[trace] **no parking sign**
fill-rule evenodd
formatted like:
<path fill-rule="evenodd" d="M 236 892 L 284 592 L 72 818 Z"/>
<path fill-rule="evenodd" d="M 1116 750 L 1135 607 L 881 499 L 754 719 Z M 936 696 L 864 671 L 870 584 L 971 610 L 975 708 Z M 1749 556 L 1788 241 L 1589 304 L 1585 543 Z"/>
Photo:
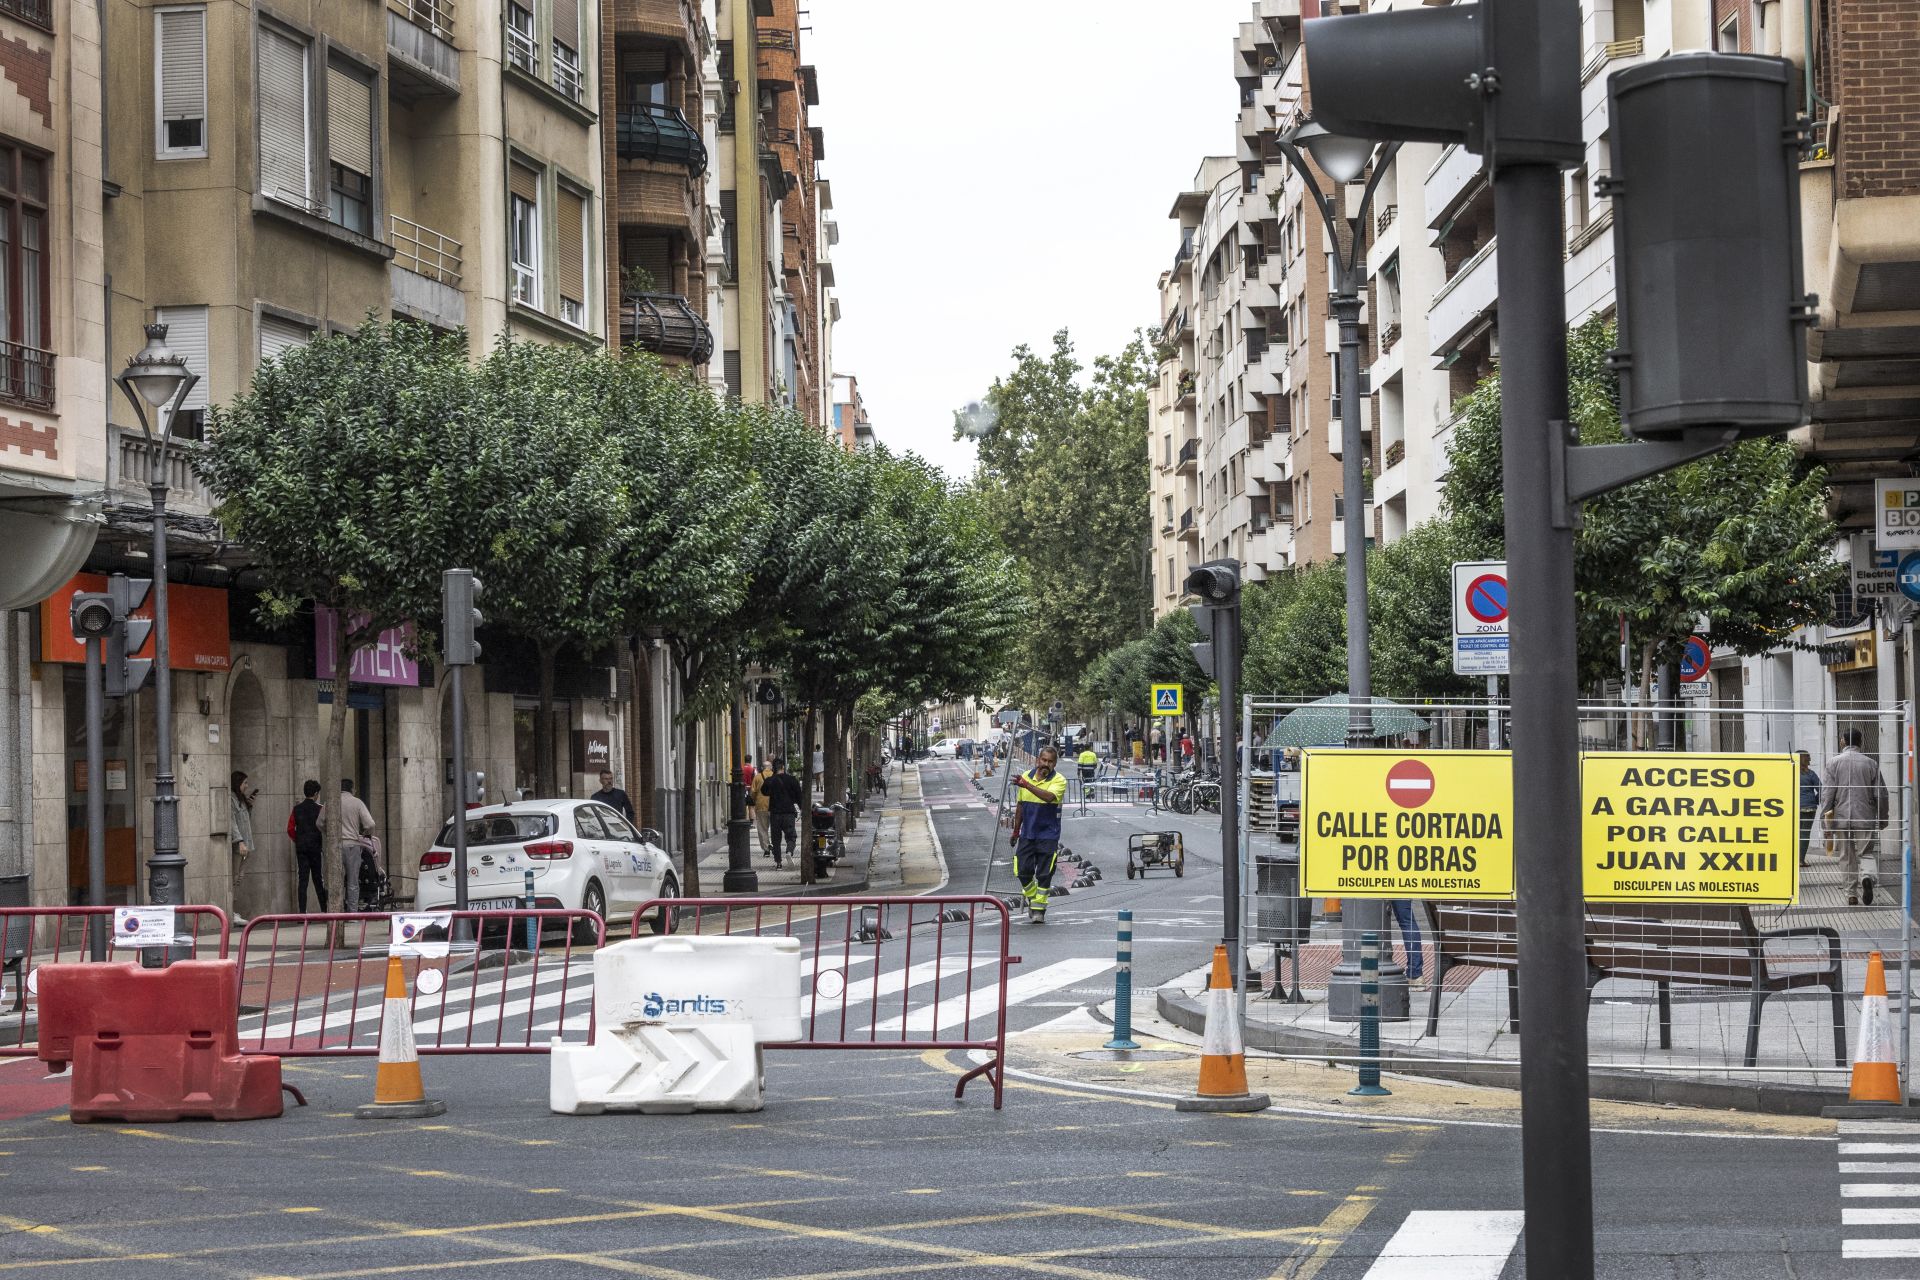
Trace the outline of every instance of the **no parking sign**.
<path fill-rule="evenodd" d="M 1471 676 L 1497 676 L 1509 673 L 1509 594 L 1505 561 L 1490 562 L 1460 562 L 1453 564 L 1453 668 L 1456 674 Z"/>

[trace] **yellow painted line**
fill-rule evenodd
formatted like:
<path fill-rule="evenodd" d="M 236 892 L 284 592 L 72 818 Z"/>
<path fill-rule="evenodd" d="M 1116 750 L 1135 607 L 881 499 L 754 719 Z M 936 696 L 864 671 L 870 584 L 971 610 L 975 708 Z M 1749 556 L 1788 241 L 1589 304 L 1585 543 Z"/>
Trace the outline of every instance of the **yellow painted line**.
<path fill-rule="evenodd" d="M 500 1257 L 423 1264 L 418 1263 L 318 1273 L 300 1277 L 263 1277 L 259 1280 L 354 1280 L 358 1278 L 391 1275 L 406 1275 L 473 1268 L 504 1266 L 546 1261 L 589 1264 L 599 1261 L 649 1254 L 713 1247 L 727 1247 L 749 1242 L 745 1239 L 733 1240 L 684 1242 L 613 1250 L 590 1254 L 577 1252 L 512 1254 Z M 681 1275 L 686 1273 L 670 1272 L 667 1275 Z"/>
<path fill-rule="evenodd" d="M 916 1195 L 934 1195 L 943 1193 L 941 1188 L 916 1188 L 904 1190 L 901 1194 Z"/>
<path fill-rule="evenodd" d="M 93 1166 L 78 1166 L 72 1167 L 71 1171 L 76 1172 L 102 1172 L 109 1171 L 109 1166 L 95 1165 Z"/>
<path fill-rule="evenodd" d="M 1314 1230 L 1311 1253 L 1282 1263 L 1269 1280 L 1313 1280 L 1337 1251 L 1370 1213 L 1378 1202 L 1371 1197 L 1354 1195 L 1347 1197 L 1326 1216 Z"/>
<path fill-rule="evenodd" d="M 238 1141 L 191 1137 L 183 1135 L 141 1128 L 120 1128 L 113 1131 L 120 1135 L 140 1137 L 160 1141 L 167 1141 L 197 1145 L 237 1146 L 248 1145 Z"/>
<path fill-rule="evenodd" d="M 921 1220 L 876 1226 L 868 1229 L 879 1232 L 900 1232 L 945 1229 L 962 1226 L 993 1225 L 1052 1216 L 1053 1209 L 1001 1212 L 953 1217 L 944 1219 Z"/>

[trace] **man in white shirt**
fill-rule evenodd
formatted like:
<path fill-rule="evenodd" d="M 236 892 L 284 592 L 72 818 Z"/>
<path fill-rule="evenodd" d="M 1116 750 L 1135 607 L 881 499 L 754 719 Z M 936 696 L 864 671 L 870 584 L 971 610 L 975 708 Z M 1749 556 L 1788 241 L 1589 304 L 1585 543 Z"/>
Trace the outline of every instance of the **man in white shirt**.
<path fill-rule="evenodd" d="M 353 792 L 352 779 L 341 779 L 339 821 L 340 849 L 343 877 L 343 911 L 370 910 L 377 904 L 357 903 L 360 865 L 363 851 L 374 849 L 374 819 L 369 809 Z"/>

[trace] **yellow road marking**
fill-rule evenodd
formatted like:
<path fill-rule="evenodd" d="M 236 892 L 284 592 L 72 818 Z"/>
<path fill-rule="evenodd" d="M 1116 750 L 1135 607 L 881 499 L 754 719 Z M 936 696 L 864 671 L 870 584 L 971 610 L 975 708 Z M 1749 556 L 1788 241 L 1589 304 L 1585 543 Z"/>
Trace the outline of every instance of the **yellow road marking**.
<path fill-rule="evenodd" d="M 1369 1214 L 1378 1201 L 1371 1197 L 1355 1195 L 1347 1197 L 1329 1213 L 1313 1231 L 1313 1237 L 1306 1242 L 1312 1244 L 1312 1251 L 1304 1257 L 1297 1257 L 1284 1263 L 1273 1274 L 1270 1280 L 1313 1280 L 1351 1234 Z"/>

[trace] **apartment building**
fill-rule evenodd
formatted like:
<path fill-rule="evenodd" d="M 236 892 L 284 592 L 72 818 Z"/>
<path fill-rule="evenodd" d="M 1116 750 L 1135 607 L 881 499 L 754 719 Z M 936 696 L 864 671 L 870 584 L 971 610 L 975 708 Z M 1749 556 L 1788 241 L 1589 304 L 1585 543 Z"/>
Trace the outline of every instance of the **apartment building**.
<path fill-rule="evenodd" d="M 873 447 L 876 441 L 873 424 L 860 391 L 857 376 L 850 374 L 836 374 L 831 378 L 832 412 L 829 420 L 833 434 L 847 453 Z"/>

